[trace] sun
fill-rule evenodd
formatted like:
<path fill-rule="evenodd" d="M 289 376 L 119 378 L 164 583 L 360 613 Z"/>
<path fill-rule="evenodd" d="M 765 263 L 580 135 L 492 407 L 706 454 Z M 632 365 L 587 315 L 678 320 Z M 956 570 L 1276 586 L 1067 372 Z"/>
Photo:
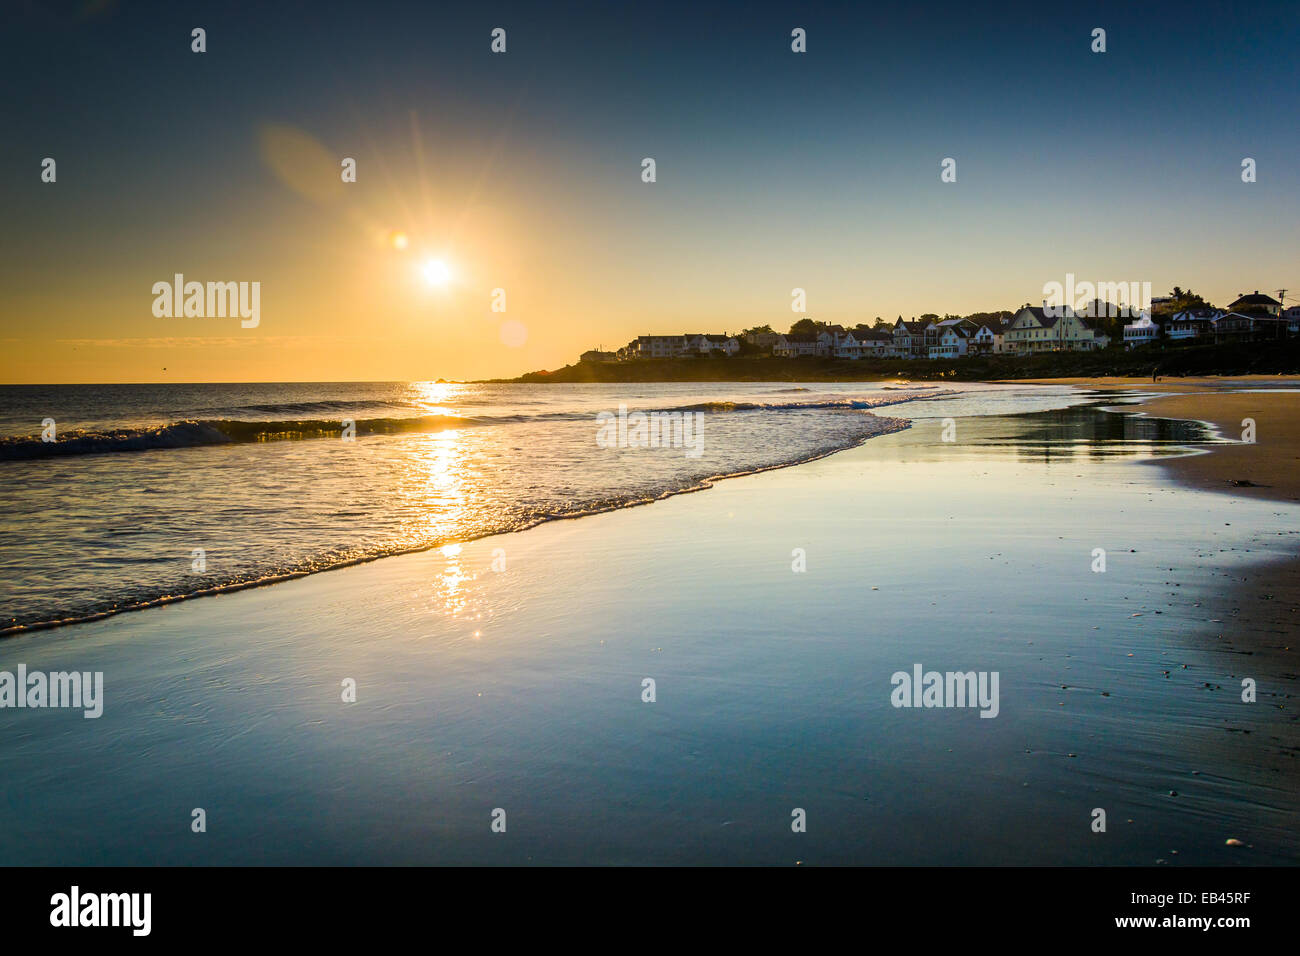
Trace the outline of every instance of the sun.
<path fill-rule="evenodd" d="M 444 286 L 451 280 L 451 270 L 445 261 L 437 259 L 432 259 L 425 262 L 421 270 L 427 282 L 433 286 Z"/>

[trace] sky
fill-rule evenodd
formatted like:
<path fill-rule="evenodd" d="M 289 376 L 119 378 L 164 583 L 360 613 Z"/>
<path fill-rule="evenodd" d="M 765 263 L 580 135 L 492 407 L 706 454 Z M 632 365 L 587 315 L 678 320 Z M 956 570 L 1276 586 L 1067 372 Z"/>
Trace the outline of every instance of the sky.
<path fill-rule="evenodd" d="M 1296 226 L 1300 221 L 1300 7 L 1293 3 L 956 4 L 658 3 L 163 3 L 17 0 L 0 29 L 3 136 L 0 140 L 0 383 L 431 380 L 507 376 L 571 363 L 586 348 L 618 348 L 636 335 L 735 331 L 765 323 L 782 330 L 802 316 L 835 323 L 1003 309 L 1041 300 L 1045 283 L 1150 281 L 1154 295 L 1179 284 L 1222 306 L 1242 292 L 1288 288 L 1287 305 L 1300 300 Z M 155 282 L 259 282 L 258 325 L 244 329 L 238 317 L 155 315 Z M 806 30 L 806 53 L 791 51 L 794 28 Z M 342 182 L 343 160 L 356 160 L 356 182 Z M 1256 182 L 1241 181 L 1245 157 L 1255 159 Z M 1106 52 L 1093 53 L 1093 29 L 1105 29 Z M 955 159 L 956 181 L 940 180 L 944 159 Z M 193 28 L 205 30 L 206 52 L 193 52 Z M 505 53 L 490 49 L 496 27 L 505 29 Z M 643 159 L 655 159 L 655 182 L 643 182 Z M 42 181 L 44 159 L 55 159 L 55 182 Z M 793 289 L 805 290 L 806 308 L 792 311 Z"/>

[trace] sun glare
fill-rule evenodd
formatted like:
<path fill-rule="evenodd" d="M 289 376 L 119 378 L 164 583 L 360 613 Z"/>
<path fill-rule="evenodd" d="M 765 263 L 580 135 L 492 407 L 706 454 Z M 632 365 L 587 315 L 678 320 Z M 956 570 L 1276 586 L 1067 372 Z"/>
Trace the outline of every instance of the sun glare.
<path fill-rule="evenodd" d="M 433 286 L 442 286 L 447 284 L 451 277 L 451 271 L 447 264 L 441 260 L 434 259 L 426 261 L 422 268 L 422 272 L 427 282 Z"/>

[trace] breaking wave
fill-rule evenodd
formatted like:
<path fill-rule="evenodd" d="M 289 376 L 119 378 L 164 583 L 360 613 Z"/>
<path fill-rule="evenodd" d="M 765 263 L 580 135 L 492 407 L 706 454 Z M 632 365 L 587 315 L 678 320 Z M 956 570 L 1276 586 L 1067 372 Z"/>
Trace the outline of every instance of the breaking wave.
<path fill-rule="evenodd" d="M 345 418 L 307 418 L 263 420 L 225 419 L 186 420 L 163 425 L 95 431 L 70 431 L 59 435 L 56 441 L 45 441 L 36 436 L 0 437 L 0 461 L 17 461 L 69 456 L 164 450 L 273 441 L 336 438 L 342 436 Z M 866 398 L 778 402 L 712 401 L 644 411 L 728 413 L 749 412 L 799 412 L 813 410 L 867 411 L 891 405 L 952 395 L 952 391 L 931 391 L 923 387 Z M 487 415 L 472 417 L 448 415 L 416 415 L 359 419 L 354 422 L 356 436 L 389 435 L 537 421 L 580 420 L 592 418 L 590 411 L 562 411 L 541 414 Z M 374 403 L 350 402 L 316 402 L 244 407 L 249 412 L 282 413 L 286 410 L 344 411 Z"/>

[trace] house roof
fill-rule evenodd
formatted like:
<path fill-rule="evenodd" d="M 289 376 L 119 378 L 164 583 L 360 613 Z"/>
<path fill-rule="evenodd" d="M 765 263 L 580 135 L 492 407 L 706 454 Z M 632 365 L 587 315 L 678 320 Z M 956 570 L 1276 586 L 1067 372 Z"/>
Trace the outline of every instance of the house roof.
<path fill-rule="evenodd" d="M 786 333 L 783 337 L 787 342 L 796 343 L 816 343 L 818 336 L 810 333 Z"/>
<path fill-rule="evenodd" d="M 1235 310 L 1240 307 L 1253 305 L 1276 306 L 1282 305 L 1279 301 L 1266 294 L 1262 294 L 1257 291 L 1246 295 L 1242 295 L 1229 305 L 1229 309 Z"/>
<path fill-rule="evenodd" d="M 1062 306 L 1054 307 L 1053 311 L 1063 313 L 1060 315 L 1055 315 L 1049 316 L 1045 307 L 1027 306 L 1017 312 L 1029 311 L 1042 325 L 1049 327 L 1055 324 L 1057 318 L 1073 316 L 1074 314 L 1068 307 Z"/>

